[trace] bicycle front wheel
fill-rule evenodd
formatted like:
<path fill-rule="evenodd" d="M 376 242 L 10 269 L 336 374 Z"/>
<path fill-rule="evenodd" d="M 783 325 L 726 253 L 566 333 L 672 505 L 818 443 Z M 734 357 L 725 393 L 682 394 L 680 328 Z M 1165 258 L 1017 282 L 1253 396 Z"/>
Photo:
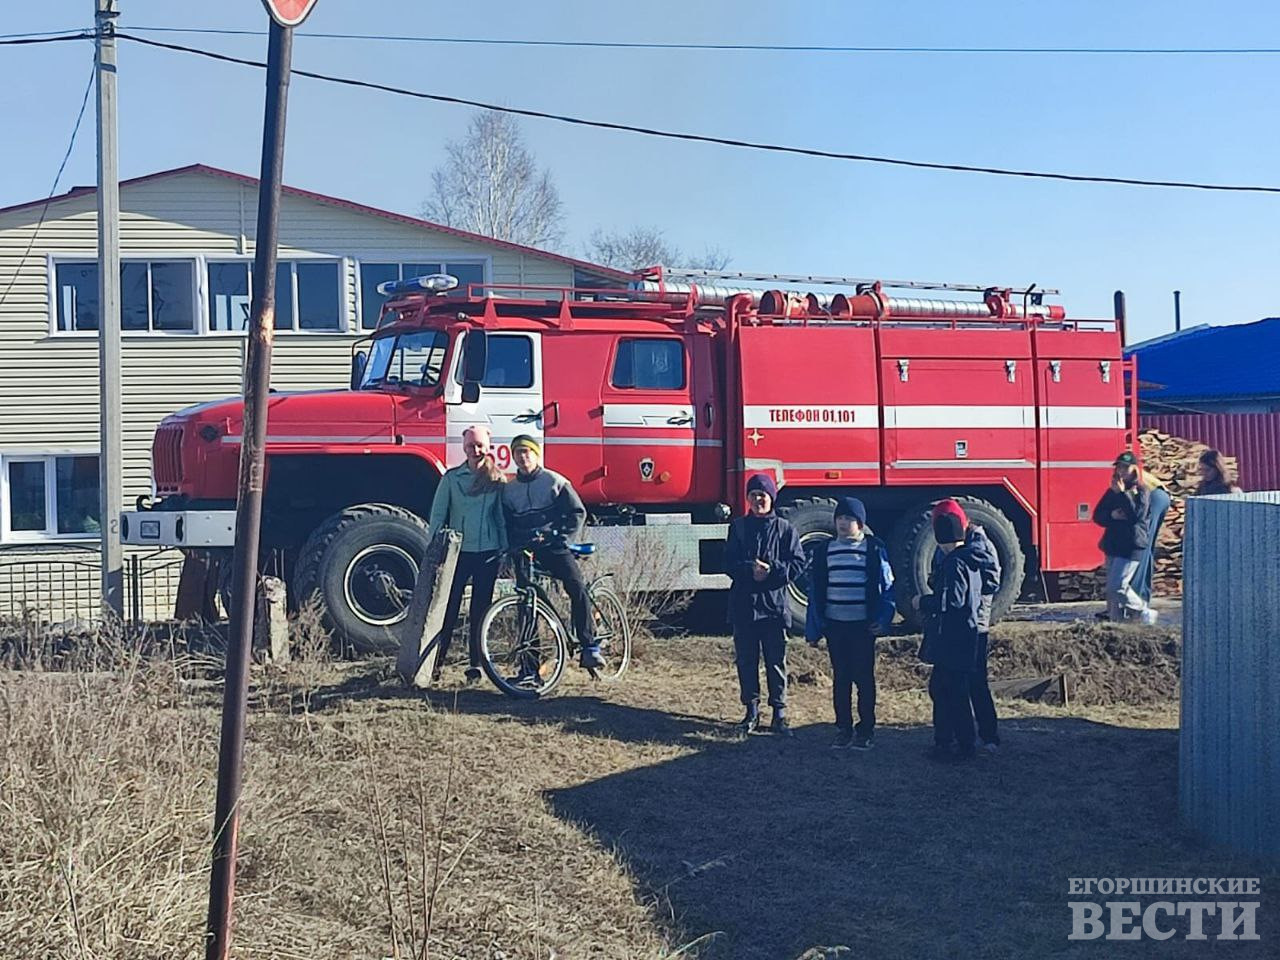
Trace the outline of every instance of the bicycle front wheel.
<path fill-rule="evenodd" d="M 541 601 L 519 594 L 499 599 L 491 605 L 482 622 L 480 637 L 481 667 L 497 688 L 512 698 L 533 699 L 549 695 L 561 681 L 568 658 L 566 631 L 558 616 Z"/>
<path fill-rule="evenodd" d="M 631 658 L 632 646 L 631 629 L 622 600 L 611 588 L 598 586 L 591 589 L 589 595 L 594 634 L 605 662 L 603 667 L 597 668 L 596 673 L 600 679 L 607 681 L 617 681 L 627 669 Z"/>

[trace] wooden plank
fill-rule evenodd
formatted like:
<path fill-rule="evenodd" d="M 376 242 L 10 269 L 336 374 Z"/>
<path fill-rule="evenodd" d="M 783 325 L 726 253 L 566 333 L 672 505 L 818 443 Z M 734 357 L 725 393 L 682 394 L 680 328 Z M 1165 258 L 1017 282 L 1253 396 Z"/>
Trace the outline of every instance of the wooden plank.
<path fill-rule="evenodd" d="M 1069 695 L 1069 683 L 1065 674 L 1041 677 L 991 680 L 989 684 L 993 696 L 1007 698 L 1018 698 L 1038 702 L 1066 704 L 1066 699 Z"/>
<path fill-rule="evenodd" d="M 448 596 L 453 579 L 461 544 L 461 535 L 446 528 L 440 530 L 432 540 L 422 564 L 406 618 L 401 626 L 401 645 L 397 661 L 397 671 L 407 685 L 426 688 L 431 684 L 438 651 L 437 637 L 443 625 Z"/>

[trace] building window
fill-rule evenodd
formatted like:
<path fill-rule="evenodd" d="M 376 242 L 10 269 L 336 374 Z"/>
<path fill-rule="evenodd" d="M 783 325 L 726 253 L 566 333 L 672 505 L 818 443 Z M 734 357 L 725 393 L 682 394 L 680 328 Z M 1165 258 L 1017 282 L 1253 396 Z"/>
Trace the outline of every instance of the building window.
<path fill-rule="evenodd" d="M 669 339 L 624 339 L 619 342 L 611 379 L 612 386 L 616 388 L 648 390 L 679 390 L 685 387 L 685 377 L 683 345 L 680 341 Z"/>
<path fill-rule="evenodd" d="M 192 333 L 196 330 L 194 283 L 195 271 L 192 261 L 130 261 L 121 263 L 121 325 L 124 332 L 163 332 Z M 96 262 L 58 262 L 55 267 L 56 279 L 57 329 L 63 332 L 97 331 L 99 327 L 98 279 Z"/>
<path fill-rule="evenodd" d="M 346 327 L 341 264 L 332 260 L 278 261 L 276 276 L 275 330 L 293 330 L 338 332 Z M 210 261 L 206 264 L 210 315 L 210 331 L 215 332 L 244 332 L 247 328 L 253 291 L 253 265 L 247 261 Z"/>
<path fill-rule="evenodd" d="M 53 456 L 7 456 L 1 461 L 0 478 L 0 532 L 5 540 L 30 540 L 87 537 L 99 534 L 99 463 L 97 455 L 57 455 Z"/>
<path fill-rule="evenodd" d="M 387 298 L 377 292 L 377 286 L 383 282 L 407 279 L 439 273 L 445 273 L 456 277 L 459 282 L 459 289 L 465 291 L 468 284 L 483 284 L 485 280 L 485 266 L 483 262 L 451 261 L 445 262 L 362 262 L 359 266 L 362 329 L 370 330 L 376 328 L 381 309 Z"/>

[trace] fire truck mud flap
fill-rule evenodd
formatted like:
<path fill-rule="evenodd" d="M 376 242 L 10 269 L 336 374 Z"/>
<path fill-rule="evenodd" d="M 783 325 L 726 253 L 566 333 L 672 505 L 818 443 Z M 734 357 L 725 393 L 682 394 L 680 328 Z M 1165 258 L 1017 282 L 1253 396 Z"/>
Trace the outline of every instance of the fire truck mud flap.
<path fill-rule="evenodd" d="M 336 639 L 363 653 L 393 652 L 399 645 L 398 626 L 407 613 L 408 604 L 429 539 L 426 522 L 409 510 L 388 504 L 374 503 L 351 506 L 333 515 L 317 527 L 300 550 L 293 582 L 295 595 L 302 604 L 316 597 L 326 623 L 334 632 Z"/>

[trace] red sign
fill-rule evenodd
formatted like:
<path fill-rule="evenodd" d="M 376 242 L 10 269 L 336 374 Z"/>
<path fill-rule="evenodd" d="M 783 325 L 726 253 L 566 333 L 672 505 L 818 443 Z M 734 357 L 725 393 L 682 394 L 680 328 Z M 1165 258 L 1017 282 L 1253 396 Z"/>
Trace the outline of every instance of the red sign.
<path fill-rule="evenodd" d="M 310 13 L 315 4 L 316 0 L 263 0 L 264 4 L 272 18 L 282 26 L 291 27 L 299 25 Z"/>

